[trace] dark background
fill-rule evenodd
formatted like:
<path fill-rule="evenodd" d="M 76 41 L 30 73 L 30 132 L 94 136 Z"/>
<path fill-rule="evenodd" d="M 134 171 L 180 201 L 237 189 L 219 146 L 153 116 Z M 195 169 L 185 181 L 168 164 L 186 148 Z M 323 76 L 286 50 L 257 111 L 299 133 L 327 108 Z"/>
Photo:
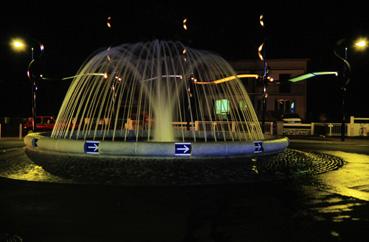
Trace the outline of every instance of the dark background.
<path fill-rule="evenodd" d="M 181 41 L 190 47 L 209 50 L 217 53 L 229 60 L 240 59 L 257 59 L 257 48 L 265 37 L 266 58 L 310 58 L 309 71 L 336 71 L 342 69 L 342 63 L 334 56 L 333 51 L 339 39 L 345 38 L 349 41 L 359 35 L 369 35 L 369 17 L 361 3 L 352 3 L 339 4 L 334 2 L 322 3 L 291 3 L 283 1 L 273 4 L 266 2 L 255 3 L 230 1 L 222 2 L 192 1 L 100 1 L 96 3 L 71 1 L 18 1 L 2 7 L 0 37 L 0 116 L 22 117 L 31 115 L 31 84 L 26 75 L 27 66 L 31 58 L 31 53 L 13 53 L 9 47 L 10 37 L 21 36 L 35 46 L 37 40 L 45 45 L 44 54 L 35 63 L 33 71 L 55 79 L 41 82 L 39 86 L 38 99 L 38 114 L 57 114 L 70 82 L 60 80 L 61 77 L 74 75 L 85 60 L 94 52 L 119 44 L 157 39 Z M 326 77 L 309 79 L 308 115 L 314 117 L 325 112 L 332 120 L 339 117 L 341 100 L 339 91 L 340 83 L 334 79 Z M 347 91 L 347 115 L 368 116 L 369 111 L 366 107 L 368 90 L 366 86 L 368 71 L 368 63 L 369 53 L 355 53 L 349 50 L 349 59 L 352 66 L 352 80 Z M 262 32 L 259 24 L 259 14 L 264 14 L 266 29 Z M 189 31 L 185 32 L 182 28 L 182 19 L 188 18 Z M 108 29 L 106 22 L 110 15 L 112 28 Z M 342 45 L 338 51 L 344 50 Z"/>

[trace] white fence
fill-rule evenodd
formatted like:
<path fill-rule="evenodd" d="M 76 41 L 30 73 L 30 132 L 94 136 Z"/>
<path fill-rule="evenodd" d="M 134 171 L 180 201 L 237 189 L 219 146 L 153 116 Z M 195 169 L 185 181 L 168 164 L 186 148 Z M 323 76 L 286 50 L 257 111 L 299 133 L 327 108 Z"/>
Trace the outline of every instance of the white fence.
<path fill-rule="evenodd" d="M 351 116 L 349 126 L 347 132 L 348 130 L 348 136 L 369 136 L 369 118 L 364 118 Z"/>
<path fill-rule="evenodd" d="M 275 125 L 271 122 L 266 122 L 264 128 L 265 126 L 265 134 L 272 135 L 275 133 L 278 135 L 295 135 L 330 136 L 341 136 L 341 123 L 321 123 L 317 122 L 309 123 L 287 123 L 279 122 Z M 369 136 L 369 118 L 365 118 L 350 116 L 350 123 L 345 123 L 345 136 Z"/>
<path fill-rule="evenodd" d="M 341 123 L 321 123 L 317 122 L 309 123 L 301 123 L 265 122 L 264 127 L 264 133 L 271 136 L 276 135 L 296 135 L 317 136 L 321 135 L 326 136 L 341 136 Z M 210 130 L 215 129 L 221 124 L 224 131 L 235 132 L 242 130 L 242 122 L 231 122 L 226 125 L 222 122 L 201 121 L 196 121 L 192 123 L 180 122 L 173 122 L 173 126 L 177 129 L 194 129 L 198 131 L 205 128 Z M 350 123 L 345 123 L 345 136 L 369 136 L 369 118 L 356 117 L 352 116 L 350 118 Z M 23 131 L 22 124 L 14 125 L 11 126 L 5 123 L 0 123 L 0 138 L 5 137 L 18 137 L 21 139 L 25 134 Z M 128 120 L 125 125 L 125 128 L 132 129 L 137 125 L 134 120 Z M 10 128 L 13 131 L 9 132 Z"/>
<path fill-rule="evenodd" d="M 325 123 L 314 122 L 310 123 L 284 123 L 283 126 L 283 130 L 279 133 L 282 135 L 303 135 L 320 136 L 318 135 L 325 136 L 340 136 L 341 134 L 341 123 Z M 345 135 L 347 135 L 347 128 L 349 124 L 345 124 Z"/>

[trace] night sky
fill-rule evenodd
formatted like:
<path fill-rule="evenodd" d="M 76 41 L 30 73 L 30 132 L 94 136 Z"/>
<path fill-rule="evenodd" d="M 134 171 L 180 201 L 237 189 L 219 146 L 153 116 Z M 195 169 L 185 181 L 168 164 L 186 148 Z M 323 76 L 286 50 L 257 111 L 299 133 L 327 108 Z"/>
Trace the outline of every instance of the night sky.
<path fill-rule="evenodd" d="M 76 1 L 60 1 L 44 3 L 40 1 L 18 1 L 2 7 L 2 13 L 0 17 L 0 69 L 2 74 L 0 78 L 0 116 L 22 117 L 31 115 L 31 85 L 26 76 L 26 69 L 31 57 L 30 52 L 21 54 L 12 52 L 9 46 L 10 38 L 20 36 L 27 40 L 40 41 L 45 45 L 44 55 L 35 62 L 34 70 L 57 80 L 39 83 L 38 114 L 52 114 L 56 115 L 69 85 L 71 81 L 62 81 L 57 79 L 75 74 L 83 62 L 95 51 L 105 49 L 109 46 L 156 39 L 181 41 L 190 47 L 214 51 L 228 60 L 241 59 L 257 59 L 257 48 L 263 38 L 266 37 L 266 58 L 310 58 L 309 71 L 332 71 L 341 70 L 343 64 L 332 54 L 337 40 L 344 38 L 349 40 L 358 35 L 369 35 L 369 14 L 364 12 L 362 7 L 332 6 L 317 7 L 317 3 L 306 6 L 296 3 L 292 5 L 284 1 L 278 1 L 278 5 L 271 5 L 267 2 L 249 8 L 245 2 L 226 1 L 222 3 L 195 1 L 132 1 L 128 0 L 82 4 Z M 349 59 L 352 66 L 352 80 L 348 88 L 348 114 L 360 116 L 369 116 L 369 110 L 366 106 L 369 90 L 364 88 L 368 79 L 369 50 L 365 53 L 356 53 L 349 51 Z M 309 112 L 316 113 L 325 112 L 333 116 L 339 112 L 340 102 L 338 82 L 329 78 L 314 78 L 309 81 Z M 258 22 L 259 14 L 264 14 L 266 30 L 262 32 Z M 182 20 L 186 17 L 189 21 L 187 33 L 182 28 Z M 110 15 L 112 28 L 108 29 L 106 22 Z"/>

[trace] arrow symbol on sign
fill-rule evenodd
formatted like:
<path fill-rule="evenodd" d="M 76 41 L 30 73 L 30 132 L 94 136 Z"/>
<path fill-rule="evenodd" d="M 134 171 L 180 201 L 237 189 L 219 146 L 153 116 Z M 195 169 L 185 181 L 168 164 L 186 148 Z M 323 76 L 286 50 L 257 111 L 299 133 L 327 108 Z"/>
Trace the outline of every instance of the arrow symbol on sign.
<path fill-rule="evenodd" d="M 93 145 L 94 146 L 86 146 L 90 149 L 91 148 L 95 149 L 94 150 L 95 153 L 98 149 L 98 146 L 95 142 Z"/>
<path fill-rule="evenodd" d="M 185 151 L 182 153 L 186 153 L 190 150 L 186 145 L 182 145 L 185 147 L 183 148 L 177 148 L 177 150 L 181 151 Z"/>
<path fill-rule="evenodd" d="M 263 146 L 261 141 L 255 141 L 254 144 L 254 153 L 259 153 L 263 152 Z"/>
<path fill-rule="evenodd" d="M 98 154 L 99 152 L 99 143 L 101 142 L 97 141 L 91 141 L 87 140 L 85 143 L 84 148 L 85 153 L 90 154 Z"/>

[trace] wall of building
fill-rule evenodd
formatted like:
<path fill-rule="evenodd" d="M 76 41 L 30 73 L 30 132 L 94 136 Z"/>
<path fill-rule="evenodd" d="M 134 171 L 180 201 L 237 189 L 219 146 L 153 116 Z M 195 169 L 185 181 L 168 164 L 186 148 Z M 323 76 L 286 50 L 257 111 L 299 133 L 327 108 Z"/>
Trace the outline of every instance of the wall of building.
<path fill-rule="evenodd" d="M 272 59 L 267 62 L 269 71 L 268 76 L 273 77 L 273 82 L 267 82 L 267 89 L 268 96 L 267 101 L 267 109 L 266 120 L 274 120 L 284 113 L 291 112 L 291 108 L 284 108 L 284 110 L 279 110 L 278 107 L 285 106 L 288 104 L 294 103 L 295 107 L 294 111 L 300 115 L 305 120 L 307 113 L 307 103 L 306 99 L 307 91 L 307 85 L 305 80 L 297 83 L 292 83 L 287 80 L 289 79 L 304 74 L 307 72 L 308 59 Z M 241 80 L 249 94 L 259 118 L 261 117 L 262 113 L 263 89 L 263 84 L 261 80 L 246 78 Z M 262 61 L 252 60 L 239 60 L 229 62 L 238 74 L 253 73 L 263 75 L 264 67 Z M 280 102 L 281 104 L 277 106 L 276 102 Z"/>

